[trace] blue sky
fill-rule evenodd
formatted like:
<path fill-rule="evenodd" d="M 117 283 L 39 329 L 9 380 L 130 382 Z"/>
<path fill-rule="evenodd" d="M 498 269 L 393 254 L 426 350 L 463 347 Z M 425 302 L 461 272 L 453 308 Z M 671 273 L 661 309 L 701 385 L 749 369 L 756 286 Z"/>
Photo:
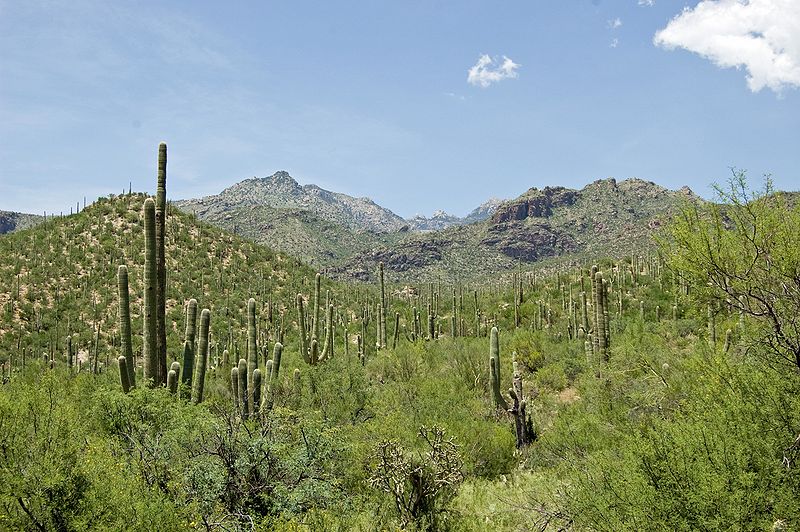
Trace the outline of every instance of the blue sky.
<path fill-rule="evenodd" d="M 442 209 L 462 215 L 489 197 L 512 198 L 533 186 L 562 185 L 576 188 L 603 177 L 640 177 L 671 188 L 687 185 L 708 197 L 710 182 L 726 180 L 731 166 L 746 169 L 754 181 L 769 172 L 780 189 L 800 189 L 800 3 L 795 0 L 617 1 L 387 1 L 135 2 L 0 0 L 0 210 L 64 212 L 77 202 L 126 189 L 154 190 L 157 142 L 169 143 L 168 195 L 174 199 L 212 194 L 242 179 L 287 170 L 301 182 L 370 198 L 404 216 Z"/>

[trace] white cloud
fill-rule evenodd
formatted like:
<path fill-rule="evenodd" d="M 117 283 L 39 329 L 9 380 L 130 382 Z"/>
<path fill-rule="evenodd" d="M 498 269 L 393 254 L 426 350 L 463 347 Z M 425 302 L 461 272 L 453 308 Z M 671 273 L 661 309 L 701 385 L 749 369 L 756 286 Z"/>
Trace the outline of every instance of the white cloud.
<path fill-rule="evenodd" d="M 608 24 L 609 28 L 614 29 L 618 28 L 622 26 L 622 22 L 620 18 L 618 17 L 616 18 L 608 21 Z"/>
<path fill-rule="evenodd" d="M 479 58 L 476 64 L 469 69 L 467 81 L 471 84 L 485 88 L 504 79 L 518 78 L 517 70 L 520 65 L 514 62 L 506 56 L 502 56 L 502 64 L 498 58 L 493 58 L 486 54 L 482 54 Z"/>
<path fill-rule="evenodd" d="M 618 38 L 614 38 L 611 42 L 609 46 L 612 48 L 614 48 L 618 47 L 619 43 L 619 39 Z"/>
<path fill-rule="evenodd" d="M 787 87 L 800 87 L 800 2 L 793 0 L 703 0 L 693 8 L 686 8 L 671 20 L 666 27 L 655 34 L 653 43 L 666 49 L 682 48 L 703 56 L 721 68 L 744 67 L 747 71 L 747 83 L 752 92 L 757 92 L 766 87 L 778 92 Z"/>
<path fill-rule="evenodd" d="M 655 5 L 655 0 L 638 0 L 638 5 L 641 6 L 646 6 L 651 7 Z"/>

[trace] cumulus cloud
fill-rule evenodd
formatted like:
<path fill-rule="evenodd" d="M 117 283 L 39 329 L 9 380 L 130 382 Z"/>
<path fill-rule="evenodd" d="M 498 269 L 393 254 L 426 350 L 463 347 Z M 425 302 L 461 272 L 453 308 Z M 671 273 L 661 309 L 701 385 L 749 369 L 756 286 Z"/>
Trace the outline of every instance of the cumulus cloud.
<path fill-rule="evenodd" d="M 608 21 L 608 24 L 609 28 L 614 29 L 618 28 L 622 26 L 622 22 L 620 18 L 618 17 L 616 18 Z"/>
<path fill-rule="evenodd" d="M 722 68 L 745 68 L 747 72 L 747 83 L 751 91 L 757 92 L 766 87 L 778 92 L 787 87 L 800 87 L 800 2 L 793 0 L 703 0 L 693 8 L 685 8 L 654 36 L 655 45 L 668 49 L 682 48 L 701 55 Z"/>
<path fill-rule="evenodd" d="M 641 6 L 646 6 L 651 7 L 655 5 L 655 0 L 638 0 L 638 5 Z"/>
<path fill-rule="evenodd" d="M 479 58 L 476 64 L 469 69 L 467 81 L 471 84 L 485 88 L 504 79 L 518 78 L 517 70 L 520 65 L 514 62 L 506 56 L 502 56 L 502 63 L 500 59 L 491 57 L 487 54 L 482 54 Z"/>

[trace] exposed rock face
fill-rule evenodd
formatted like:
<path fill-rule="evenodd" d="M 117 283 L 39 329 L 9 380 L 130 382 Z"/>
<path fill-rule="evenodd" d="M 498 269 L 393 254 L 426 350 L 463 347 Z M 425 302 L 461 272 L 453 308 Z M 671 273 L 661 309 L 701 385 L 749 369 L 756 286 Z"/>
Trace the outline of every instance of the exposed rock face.
<path fill-rule="evenodd" d="M 491 223 L 496 225 L 511 221 L 519 221 L 531 217 L 543 218 L 551 216 L 554 208 L 572 205 L 578 198 L 578 191 L 567 189 L 563 187 L 546 187 L 540 191 L 535 188 L 530 189 L 527 193 L 514 200 L 506 202 L 499 206 L 491 217 Z"/>
<path fill-rule="evenodd" d="M 0 211 L 0 234 L 5 234 L 30 227 L 36 225 L 42 221 L 43 217 L 41 216 L 16 212 L 6 211 Z"/>
<path fill-rule="evenodd" d="M 542 258 L 577 250 L 577 244 L 572 236 L 555 230 L 547 224 L 541 224 L 531 227 L 526 227 L 519 224 L 507 224 L 503 223 L 489 227 L 489 235 L 481 241 L 482 244 L 493 247 L 505 255 L 510 257 L 528 262 L 532 262 Z"/>

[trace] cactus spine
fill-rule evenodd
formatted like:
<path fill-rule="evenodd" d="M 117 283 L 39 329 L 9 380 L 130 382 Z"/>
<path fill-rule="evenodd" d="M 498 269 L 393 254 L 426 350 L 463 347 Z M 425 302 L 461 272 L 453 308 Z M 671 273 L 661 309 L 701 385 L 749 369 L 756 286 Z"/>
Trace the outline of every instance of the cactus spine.
<path fill-rule="evenodd" d="M 143 305 L 144 309 L 143 340 L 143 360 L 144 372 L 143 377 L 148 386 L 153 387 L 158 384 L 158 370 L 157 329 L 156 325 L 157 317 L 157 300 L 156 287 L 157 283 L 155 217 L 155 204 L 151 197 L 144 200 L 144 216 L 145 254 L 144 277 L 144 290 Z"/>
<path fill-rule="evenodd" d="M 508 410 L 508 405 L 500 391 L 500 361 L 499 336 L 497 327 L 492 327 L 490 334 L 490 350 L 489 355 L 490 383 L 495 406 L 504 410 Z"/>
<path fill-rule="evenodd" d="M 158 384 L 165 384 L 167 377 L 167 355 L 165 314 L 166 308 L 166 268 L 165 263 L 166 179 L 167 145 L 163 142 L 159 144 L 158 158 L 156 202 L 155 208 L 156 268 L 157 281 L 156 286 L 156 341 L 158 361 Z"/>
<path fill-rule="evenodd" d="M 203 400 L 203 395 L 209 345 L 210 309 L 202 309 L 200 319 L 200 325 L 198 345 L 198 350 L 196 360 L 196 367 L 193 382 L 192 399 L 195 404 L 200 404 Z"/>

